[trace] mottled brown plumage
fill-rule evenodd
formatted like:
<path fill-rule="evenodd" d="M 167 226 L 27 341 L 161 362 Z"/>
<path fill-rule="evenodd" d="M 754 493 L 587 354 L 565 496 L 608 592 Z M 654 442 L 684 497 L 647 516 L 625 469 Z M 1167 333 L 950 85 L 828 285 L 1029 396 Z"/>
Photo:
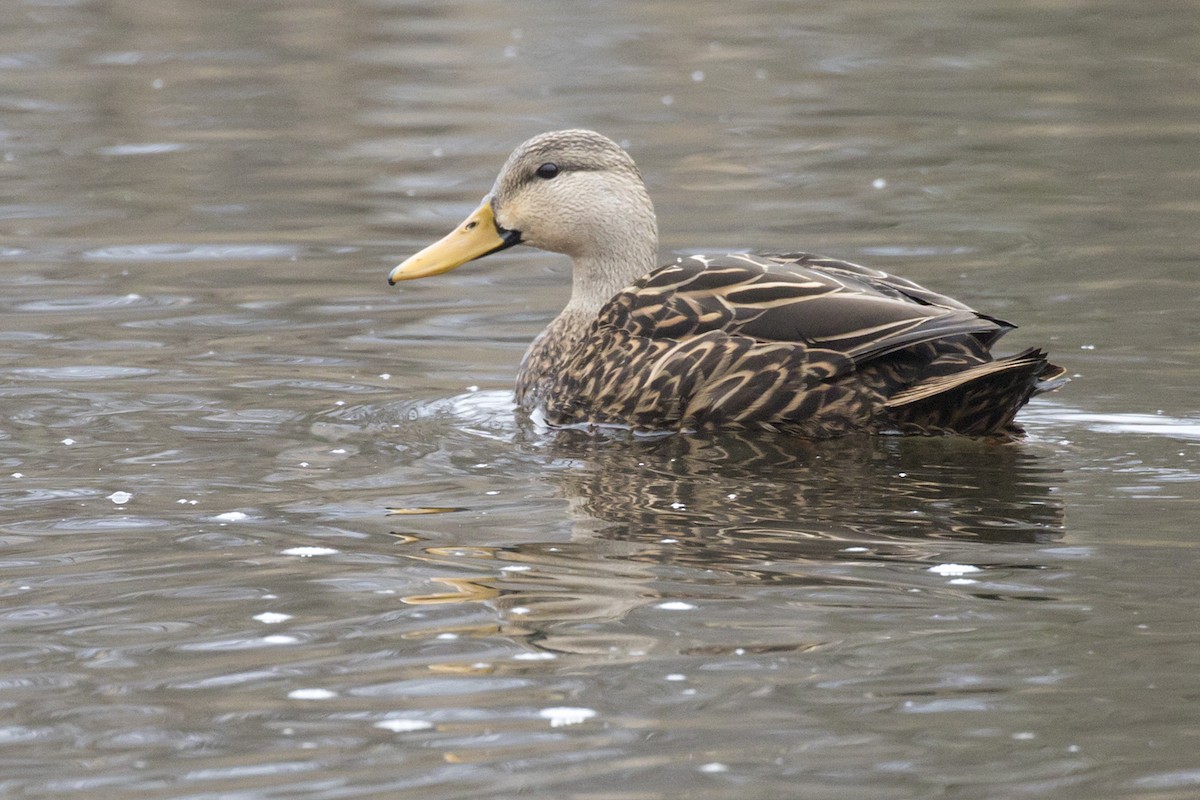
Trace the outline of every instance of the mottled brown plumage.
<path fill-rule="evenodd" d="M 530 346 L 517 377 L 517 402 L 554 425 L 619 425 L 641 430 L 725 428 L 763 429 L 820 437 L 859 432 L 1002 434 L 1014 432 L 1013 417 L 1034 393 L 1058 387 L 1064 370 L 1050 364 L 1040 349 L 994 360 L 989 348 L 1013 326 L 902 278 L 851 263 L 807 254 L 692 256 L 655 270 L 657 235 L 653 208 L 633 160 L 613 142 L 591 131 L 560 131 L 533 138 L 510 156 L 485 202 L 459 229 L 394 269 L 391 281 L 436 274 L 518 242 L 567 254 L 574 260 L 572 296 L 565 309 Z"/>

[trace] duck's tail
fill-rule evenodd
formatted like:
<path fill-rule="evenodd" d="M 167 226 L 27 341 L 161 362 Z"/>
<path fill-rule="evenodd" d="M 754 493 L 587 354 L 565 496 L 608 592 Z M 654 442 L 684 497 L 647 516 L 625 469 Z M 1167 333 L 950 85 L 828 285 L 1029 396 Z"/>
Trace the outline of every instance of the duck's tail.
<path fill-rule="evenodd" d="M 1014 417 L 1033 395 L 1056 389 L 1067 382 L 1064 368 L 1049 363 L 1045 351 L 1033 348 L 1012 356 L 977 365 L 955 373 L 924 379 L 891 396 L 884 405 L 899 429 L 904 432 L 955 433 L 980 436 L 1019 433 L 1021 429 L 1013 424 Z"/>

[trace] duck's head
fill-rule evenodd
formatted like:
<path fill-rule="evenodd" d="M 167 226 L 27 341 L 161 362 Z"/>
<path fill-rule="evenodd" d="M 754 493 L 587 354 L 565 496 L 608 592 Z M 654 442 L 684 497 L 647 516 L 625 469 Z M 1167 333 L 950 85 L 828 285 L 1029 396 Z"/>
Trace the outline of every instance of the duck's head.
<path fill-rule="evenodd" d="M 565 254 L 575 261 L 577 292 L 582 276 L 588 284 L 616 282 L 610 293 L 653 267 L 657 245 L 657 232 L 653 207 L 633 159 L 612 140 L 590 130 L 565 130 L 542 134 L 523 143 L 508 158 L 489 193 L 475 211 L 451 233 L 403 262 L 389 273 L 389 283 L 441 274 L 471 261 L 518 244 Z M 613 271 L 623 273 L 605 281 L 597 281 Z"/>

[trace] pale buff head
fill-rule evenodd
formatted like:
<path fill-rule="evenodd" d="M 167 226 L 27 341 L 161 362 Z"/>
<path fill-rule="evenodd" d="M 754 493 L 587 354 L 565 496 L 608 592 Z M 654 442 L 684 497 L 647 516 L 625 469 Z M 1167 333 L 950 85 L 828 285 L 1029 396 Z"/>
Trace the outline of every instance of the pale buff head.
<path fill-rule="evenodd" d="M 404 262 L 391 273 L 391 282 L 437 274 L 518 243 L 570 256 L 574 263 L 573 291 L 569 307 L 575 311 L 594 311 L 622 288 L 656 266 L 657 232 L 654 210 L 637 167 L 627 153 L 609 138 L 588 130 L 562 130 L 538 135 L 519 146 L 505 162 L 491 191 L 478 209 L 451 234 Z"/>
<path fill-rule="evenodd" d="M 584 259 L 603 258 L 606 253 L 623 250 L 630 239 L 658 241 L 653 208 L 638 169 L 629 155 L 610 139 L 589 130 L 564 130 L 539 135 L 522 144 L 508 159 L 497 178 L 490 197 L 499 228 L 520 231 L 523 244 Z"/>

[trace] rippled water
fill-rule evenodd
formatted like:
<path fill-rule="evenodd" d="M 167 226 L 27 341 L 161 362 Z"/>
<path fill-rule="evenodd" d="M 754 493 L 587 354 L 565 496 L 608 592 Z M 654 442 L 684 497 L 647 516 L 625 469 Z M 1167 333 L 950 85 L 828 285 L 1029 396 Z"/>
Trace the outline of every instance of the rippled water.
<path fill-rule="evenodd" d="M 1200 792 L 1196 736 L 1200 452 L 1197 182 L 1199 37 L 1193 4 L 885 2 L 561 4 L 23 2 L 12 0 L 0 28 L 0 787 L 3 797 L 290 798 L 397 797 L 663 798 L 1190 797 Z M 399 258 L 450 229 L 480 198 L 509 149 L 530 134 L 567 125 L 593 126 L 625 142 L 645 172 L 660 215 L 664 254 L 720 249 L 807 249 L 888 268 L 1022 325 L 1006 346 L 1047 345 L 1075 379 L 1025 412 L 1028 437 L 1010 446 L 954 439 L 599 438 L 531 429 L 513 417 L 510 388 L 523 347 L 564 301 L 568 269 L 558 257 L 517 249 L 439 279 L 388 289 L 384 277 Z"/>

